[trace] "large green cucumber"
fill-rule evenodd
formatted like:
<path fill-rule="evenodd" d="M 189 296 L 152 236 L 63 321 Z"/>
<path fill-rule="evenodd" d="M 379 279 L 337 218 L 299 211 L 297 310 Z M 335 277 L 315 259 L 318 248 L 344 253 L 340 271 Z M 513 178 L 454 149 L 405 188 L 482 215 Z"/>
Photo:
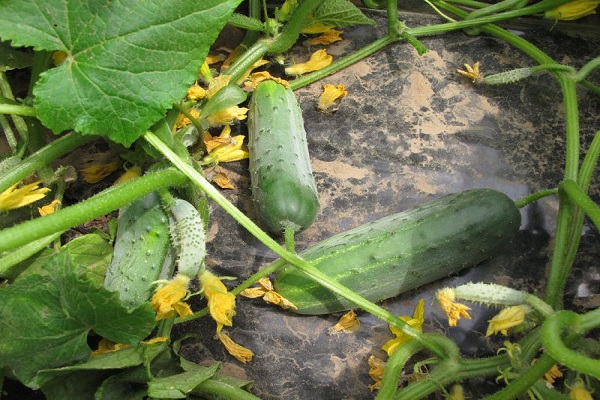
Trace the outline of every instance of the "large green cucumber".
<path fill-rule="evenodd" d="M 373 302 L 389 298 L 455 273 L 466 267 L 473 266 L 497 254 L 514 236 L 520 227 L 521 215 L 513 201 L 503 193 L 489 189 L 473 189 L 442 197 L 418 207 L 377 220 L 331 237 L 299 254 L 329 276 Z M 352 309 L 354 305 L 329 291 L 291 265 L 287 265 L 276 276 L 274 282 L 276 291 L 299 307 L 295 312 L 303 314 L 322 314 Z"/>
<path fill-rule="evenodd" d="M 279 234 L 287 228 L 298 231 L 307 227 L 315 220 L 320 208 L 316 185 L 312 173 L 301 109 L 292 90 L 276 82 L 269 80 L 260 83 L 255 90 L 250 101 L 248 117 L 250 172 L 253 200 L 258 218 L 267 229 L 274 233 Z"/>

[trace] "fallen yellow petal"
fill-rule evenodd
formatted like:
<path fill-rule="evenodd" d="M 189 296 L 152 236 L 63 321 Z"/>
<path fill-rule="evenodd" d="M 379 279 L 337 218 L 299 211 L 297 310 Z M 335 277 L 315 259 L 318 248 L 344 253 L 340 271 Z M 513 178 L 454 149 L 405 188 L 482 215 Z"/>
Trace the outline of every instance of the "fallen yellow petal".
<path fill-rule="evenodd" d="M 126 172 L 121 175 L 114 183 L 114 185 L 116 185 L 124 183 L 132 180 L 138 178 L 141 174 L 141 167 L 137 166 L 134 166 L 126 170 Z"/>
<path fill-rule="evenodd" d="M 544 15 L 545 18 L 559 20 L 575 20 L 596 13 L 596 9 L 600 4 L 600 0 L 572 0 L 572 1 L 565 3 L 554 9 L 546 11 Z"/>
<path fill-rule="evenodd" d="M 206 95 L 206 90 L 201 87 L 196 83 L 188 89 L 187 94 L 187 98 L 193 101 L 196 101 L 202 99 L 207 96 Z"/>
<path fill-rule="evenodd" d="M 382 381 L 386 363 L 381 359 L 372 355 L 368 358 L 369 370 L 368 374 L 374 382 L 373 384 L 369 385 L 369 390 L 374 391 L 380 389 Z"/>
<path fill-rule="evenodd" d="M 282 296 L 274 290 L 271 282 L 268 277 L 264 277 L 258 280 L 259 287 L 255 287 L 246 289 L 240 293 L 243 296 L 249 298 L 255 298 L 262 297 L 264 301 L 277 305 L 278 305 L 284 309 L 297 309 L 297 307 L 290 301 Z"/>
<path fill-rule="evenodd" d="M 324 48 L 313 53 L 310 58 L 306 63 L 295 64 L 289 67 L 285 68 L 286 74 L 291 75 L 300 75 L 321 69 L 331 64 L 333 60 L 333 57 L 327 53 L 327 52 Z"/>
<path fill-rule="evenodd" d="M 221 110 L 208 116 L 207 120 L 210 126 L 215 126 L 226 125 L 230 124 L 235 120 L 241 121 L 247 118 L 248 107 L 233 106 L 228 108 Z"/>
<path fill-rule="evenodd" d="M 126 344 L 122 344 L 113 342 L 105 338 L 101 338 L 98 344 L 98 348 L 90 353 L 93 355 L 98 355 L 110 353 L 129 347 L 130 345 Z"/>
<path fill-rule="evenodd" d="M 357 332 L 360 328 L 360 323 L 354 310 L 350 310 L 349 312 L 345 313 L 335 325 L 329 329 L 329 334 L 336 334 L 341 332 L 348 333 L 353 333 Z"/>
<path fill-rule="evenodd" d="M 283 79 L 276 77 L 272 76 L 268 71 L 257 72 L 253 73 L 248 77 L 249 81 L 243 82 L 246 88 L 254 90 L 259 83 L 266 80 L 273 80 L 276 82 L 281 84 L 287 88 L 289 88 L 289 82 Z"/>
<path fill-rule="evenodd" d="M 246 363 L 252 360 L 254 353 L 249 349 L 235 342 L 225 333 L 221 331 L 217 333 L 219 339 L 222 343 L 227 351 L 240 362 Z"/>
<path fill-rule="evenodd" d="M 192 123 L 190 119 L 186 116 L 183 114 L 179 114 L 176 120 L 175 124 L 175 128 L 178 129 L 186 126 Z M 200 114 L 197 110 L 193 108 L 189 110 L 190 115 L 196 119 L 198 119 L 200 115 Z"/>
<path fill-rule="evenodd" d="M 323 91 L 319 97 L 318 106 L 318 110 L 325 111 L 329 108 L 334 104 L 336 100 L 347 95 L 348 93 L 345 89 L 344 85 L 342 84 L 335 86 L 331 84 L 323 84 Z"/>
<path fill-rule="evenodd" d="M 305 42 L 310 45 L 328 45 L 338 41 L 342 41 L 341 34 L 344 32 L 334 29 L 329 29 L 321 34 L 321 35 L 310 39 Z"/>
<path fill-rule="evenodd" d="M 81 170 L 83 176 L 83 180 L 88 183 L 94 184 L 100 181 L 111 174 L 119 169 L 122 163 L 119 160 L 108 163 L 93 164 Z"/>
<path fill-rule="evenodd" d="M 49 204 L 37 208 L 40 215 L 41 216 L 49 215 L 54 213 L 56 209 L 56 207 L 60 205 L 61 201 L 57 199 L 52 200 Z"/>
<path fill-rule="evenodd" d="M 235 189 L 235 187 L 229 178 L 225 173 L 224 171 L 220 171 L 213 177 L 212 181 L 221 188 L 224 189 Z"/>
<path fill-rule="evenodd" d="M 301 32 L 304 34 L 312 34 L 323 33 L 328 31 L 332 29 L 332 26 L 318 22 L 310 25 L 302 29 Z"/>

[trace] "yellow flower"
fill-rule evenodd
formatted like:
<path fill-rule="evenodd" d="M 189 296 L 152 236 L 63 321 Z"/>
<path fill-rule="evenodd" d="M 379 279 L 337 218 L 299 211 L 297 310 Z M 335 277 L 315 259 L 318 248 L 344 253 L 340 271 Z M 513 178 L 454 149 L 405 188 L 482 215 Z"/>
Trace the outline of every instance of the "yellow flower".
<path fill-rule="evenodd" d="M 382 348 L 389 356 L 404 343 L 412 338 L 401 330 L 395 327 L 390 325 L 389 328 L 392 333 L 396 336 L 396 338 L 389 340 Z M 420 299 L 415 309 L 412 317 L 406 316 L 402 316 L 399 318 L 411 326 L 420 330 L 422 330 L 422 326 L 424 322 L 424 315 L 425 309 L 424 304 L 424 300 Z"/>
<path fill-rule="evenodd" d="M 187 94 L 187 98 L 193 101 L 196 101 L 202 99 L 206 96 L 206 91 L 196 83 L 188 89 Z"/>
<path fill-rule="evenodd" d="M 336 334 L 341 332 L 348 333 L 353 333 L 357 332 L 360 328 L 360 322 L 357 318 L 356 313 L 352 310 L 348 311 L 350 312 L 345 313 L 335 325 L 329 329 L 329 334 Z"/>
<path fill-rule="evenodd" d="M 369 385 L 369 389 L 372 391 L 380 389 L 385 367 L 385 362 L 381 359 L 372 355 L 368 358 L 369 370 L 368 374 L 374 382 L 373 384 Z"/>
<path fill-rule="evenodd" d="M 98 348 L 90 353 L 93 355 L 99 355 L 114 352 L 131 346 L 127 344 L 122 344 L 113 342 L 105 338 L 101 338 L 101 339 L 98 343 Z"/>
<path fill-rule="evenodd" d="M 217 334 L 218 338 L 222 343 L 227 351 L 238 360 L 243 363 L 250 362 L 255 354 L 249 349 L 245 347 L 240 345 L 232 340 L 226 333 L 219 330 Z"/>
<path fill-rule="evenodd" d="M 244 135 L 238 135 L 231 138 L 224 144 L 220 144 L 212 149 L 209 154 L 202 160 L 204 164 L 211 164 L 217 162 L 230 162 L 248 158 L 249 154 L 248 150 L 242 145 L 245 137 Z"/>
<path fill-rule="evenodd" d="M 81 170 L 83 176 L 83 180 L 88 183 L 94 184 L 100 181 L 111 174 L 119 169 L 122 163 L 118 160 L 116 160 L 108 163 L 103 163 L 93 164 Z"/>
<path fill-rule="evenodd" d="M 341 35 L 343 32 L 335 29 L 329 29 L 318 36 L 310 39 L 306 41 L 307 44 L 312 45 L 328 45 L 335 42 L 342 40 Z"/>
<path fill-rule="evenodd" d="M 466 319 L 471 319 L 470 315 L 467 312 L 471 309 L 465 305 L 458 303 L 454 302 L 455 298 L 455 294 L 453 289 L 449 288 L 445 288 L 437 292 L 436 297 L 440 304 L 442 308 L 448 316 L 449 326 L 456 326 L 458 320 L 462 317 Z"/>
<path fill-rule="evenodd" d="M 56 209 L 61 203 L 61 201 L 57 199 L 52 200 L 49 204 L 37 208 L 40 215 L 41 216 L 49 215 L 54 213 Z"/>
<path fill-rule="evenodd" d="M 151 299 L 152 306 L 156 313 L 156 320 L 160 320 L 172 317 L 176 311 L 180 317 L 184 318 L 192 314 L 191 308 L 186 303 L 182 301 L 187 295 L 190 278 L 182 274 L 178 274 L 170 281 L 156 290 Z"/>
<path fill-rule="evenodd" d="M 289 75 L 300 75 L 321 69 L 331 64 L 333 59 L 333 58 L 330 54 L 329 56 L 324 48 L 313 53 L 310 58 L 306 63 L 296 64 L 289 67 L 285 68 L 285 73 Z"/>
<path fill-rule="evenodd" d="M 529 307 L 523 305 L 511 306 L 503 309 L 489 321 L 489 325 L 485 336 L 490 336 L 493 334 L 501 333 L 506 336 L 509 328 L 519 325 L 524 321 L 526 313 L 530 311 Z"/>
<path fill-rule="evenodd" d="M 141 174 L 141 167 L 137 166 L 134 166 L 126 170 L 126 172 L 121 175 L 114 183 L 114 185 L 116 185 L 121 184 L 134 179 L 140 176 Z"/>
<path fill-rule="evenodd" d="M 468 64 L 464 64 L 466 71 L 458 69 L 457 70 L 458 73 L 471 79 L 473 83 L 480 82 L 483 80 L 483 76 L 480 71 L 479 66 L 480 68 L 480 64 L 479 62 L 475 62 L 472 67 Z"/>
<path fill-rule="evenodd" d="M 220 279 L 214 275 L 209 271 L 205 269 L 198 277 L 204 292 L 204 296 L 206 297 L 211 317 L 217 322 L 217 332 L 219 332 L 222 326 L 232 326 L 232 319 L 235 314 L 235 296 L 227 291 L 227 289 Z"/>
<path fill-rule="evenodd" d="M 39 188 L 40 182 L 42 181 L 37 181 L 17 188 L 19 184 L 18 182 L 0 194 L 0 211 L 7 211 L 25 206 L 43 198 L 51 190 L 47 188 Z"/>
<path fill-rule="evenodd" d="M 272 76 L 268 71 L 263 71 L 259 72 L 256 72 L 249 75 L 249 81 L 246 81 L 244 84 L 246 88 L 254 90 L 259 83 L 266 80 L 273 80 L 276 82 L 281 84 L 287 88 L 289 88 L 289 82 L 283 79 L 276 77 Z"/>
<path fill-rule="evenodd" d="M 593 400 L 593 398 L 591 394 L 586 388 L 584 384 L 581 380 L 577 380 L 571 389 L 570 393 L 569 394 L 569 399 L 572 400 Z"/>
<path fill-rule="evenodd" d="M 297 309 L 297 307 L 291 302 L 283 297 L 279 293 L 275 292 L 272 284 L 268 277 L 263 277 L 257 281 L 259 287 L 255 287 L 246 289 L 240 293 L 243 296 L 249 298 L 255 298 L 262 297 L 264 301 L 274 304 L 278 305 L 284 309 Z"/>
<path fill-rule="evenodd" d="M 231 124 L 235 120 L 242 120 L 246 119 L 248 110 L 249 109 L 245 107 L 234 106 L 221 110 L 208 116 L 207 120 L 210 126 L 215 126 Z"/>
<path fill-rule="evenodd" d="M 554 9 L 546 11 L 544 15 L 545 18 L 559 20 L 575 20 L 596 13 L 595 10 L 600 3 L 600 0 L 572 0 L 572 1 L 565 3 Z"/>
<path fill-rule="evenodd" d="M 319 97 L 318 106 L 319 110 L 324 111 L 331 107 L 335 102 L 338 99 L 348 94 L 343 84 L 335 86 L 331 84 L 323 84 L 323 91 Z"/>

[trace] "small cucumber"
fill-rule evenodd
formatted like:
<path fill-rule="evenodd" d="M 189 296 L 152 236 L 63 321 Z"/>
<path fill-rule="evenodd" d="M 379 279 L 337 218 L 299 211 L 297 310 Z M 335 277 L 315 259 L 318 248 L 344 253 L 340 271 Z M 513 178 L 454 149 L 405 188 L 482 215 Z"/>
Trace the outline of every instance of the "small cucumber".
<path fill-rule="evenodd" d="M 204 222 L 198 210 L 190 203 L 181 199 L 175 199 L 174 204 L 170 211 L 173 217 L 169 223 L 172 243 L 176 250 L 177 254 L 177 266 L 178 272 L 192 278 L 197 275 L 204 266 L 204 261 L 206 253 L 205 248 L 205 237 Z"/>
<path fill-rule="evenodd" d="M 112 259 L 105 276 L 104 287 L 109 290 L 118 292 L 124 305 L 133 309 L 149 299 L 155 287 L 154 281 L 159 280 L 170 245 L 169 228 L 167 215 L 162 208 L 155 193 L 152 193 L 121 209 L 119 213 L 117 235 Z"/>
<path fill-rule="evenodd" d="M 319 211 L 320 205 L 316 186 L 312 173 L 301 109 L 292 90 L 274 81 L 269 80 L 259 83 L 252 96 L 249 107 L 248 120 L 250 164 L 250 172 L 253 200 L 258 218 L 263 225 L 273 233 L 280 234 L 286 229 L 290 228 L 296 231 L 304 229 L 313 223 Z"/>
<path fill-rule="evenodd" d="M 519 210 L 511 199 L 503 193 L 489 189 L 474 189 L 448 195 L 415 208 L 374 221 L 331 237 L 304 251 L 300 256 L 343 285 L 374 302 L 389 298 L 455 273 L 466 267 L 473 266 L 491 257 L 503 248 L 519 230 L 521 218 Z M 329 291 L 292 266 L 287 264 L 276 276 L 274 282 L 276 291 L 296 305 L 296 313 L 317 315 L 351 309 L 354 305 Z"/>

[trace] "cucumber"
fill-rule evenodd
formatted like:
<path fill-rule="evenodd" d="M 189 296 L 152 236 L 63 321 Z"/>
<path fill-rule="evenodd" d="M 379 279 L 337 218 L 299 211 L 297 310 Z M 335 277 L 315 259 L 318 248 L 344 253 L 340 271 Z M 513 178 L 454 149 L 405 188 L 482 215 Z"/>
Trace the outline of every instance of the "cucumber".
<path fill-rule="evenodd" d="M 503 193 L 489 189 L 473 189 L 442 197 L 418 207 L 377 220 L 331 237 L 304 251 L 300 256 L 343 285 L 374 302 L 389 298 L 455 273 L 466 267 L 473 266 L 491 257 L 503 248 L 519 230 L 521 218 L 519 210 L 511 199 Z M 297 313 L 315 315 L 347 310 L 353 308 L 353 304 L 331 292 L 288 263 L 274 278 L 275 290 L 296 305 Z"/>
<path fill-rule="evenodd" d="M 312 173 L 301 109 L 292 90 L 274 81 L 262 81 L 256 88 L 249 103 L 248 121 L 250 161 L 249 165 L 253 200 L 258 219 L 268 230 L 275 234 L 280 234 L 288 228 L 296 232 L 306 228 L 313 223 L 320 209 L 318 193 Z"/>
<path fill-rule="evenodd" d="M 185 200 L 179 199 L 175 199 L 174 204 L 170 210 L 172 217 L 169 224 L 172 243 L 177 252 L 177 266 L 178 272 L 192 278 L 198 274 L 204 267 L 204 260 L 206 255 L 205 232 L 204 227 L 205 223 L 198 210 L 190 203 Z"/>
<path fill-rule="evenodd" d="M 154 192 L 121 209 L 119 213 L 117 235 L 112 259 L 105 276 L 104 287 L 109 290 L 118 292 L 122 303 L 128 307 L 135 308 L 149 299 L 155 287 L 154 281 L 159 280 L 169 249 L 170 243 L 168 217 L 160 205 L 158 197 Z"/>

